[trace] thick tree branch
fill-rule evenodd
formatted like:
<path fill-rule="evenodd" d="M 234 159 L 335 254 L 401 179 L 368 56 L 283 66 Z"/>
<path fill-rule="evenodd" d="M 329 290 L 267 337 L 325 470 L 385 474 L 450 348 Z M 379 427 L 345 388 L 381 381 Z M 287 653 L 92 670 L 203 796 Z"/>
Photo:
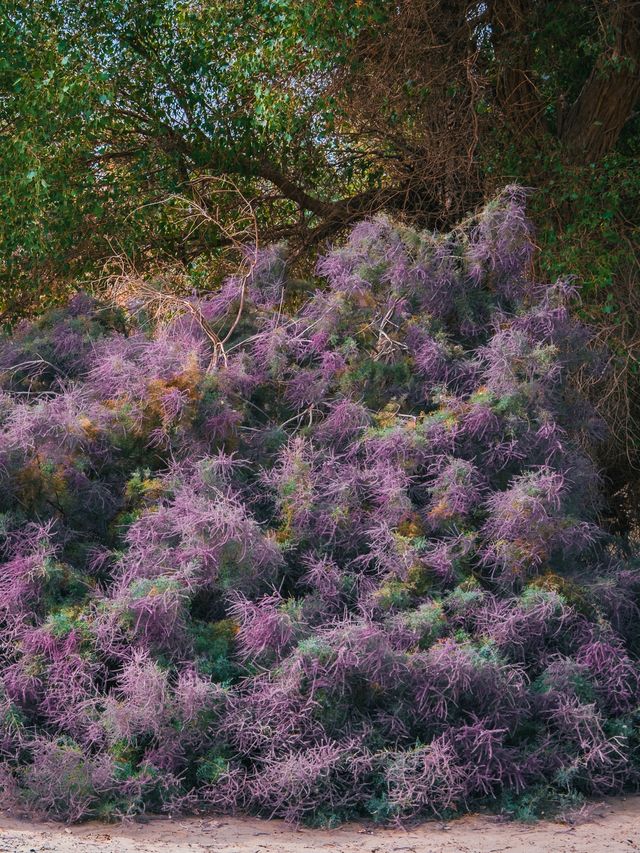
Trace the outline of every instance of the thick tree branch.
<path fill-rule="evenodd" d="M 275 164 L 264 158 L 254 164 L 249 164 L 249 170 L 257 176 L 268 181 L 278 188 L 285 198 L 295 202 L 303 210 L 311 212 L 322 218 L 332 215 L 335 207 L 333 203 L 327 202 L 310 195 L 300 186 L 282 172 Z"/>

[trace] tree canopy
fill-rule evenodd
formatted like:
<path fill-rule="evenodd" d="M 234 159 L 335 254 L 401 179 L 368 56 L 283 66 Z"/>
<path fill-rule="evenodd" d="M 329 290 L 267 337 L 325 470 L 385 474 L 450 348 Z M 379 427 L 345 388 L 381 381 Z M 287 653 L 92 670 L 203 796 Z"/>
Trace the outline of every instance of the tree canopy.
<path fill-rule="evenodd" d="M 506 178 L 542 189 L 537 207 L 541 222 L 556 234 L 569 230 L 573 246 L 590 242 L 601 269 L 590 269 L 590 278 L 601 283 L 612 268 L 600 255 L 622 220 L 633 221 L 637 210 L 637 97 L 640 90 L 638 4 L 633 2 L 434 2 L 366 0 L 317 4 L 301 0 L 200 2 L 103 0 L 99 4 L 44 0 L 28 3 L 7 2 L 3 23 L 2 93 L 3 225 L 1 251 L 5 305 L 27 275 L 33 289 L 94 269 L 111 252 L 135 253 L 146 261 L 169 257 L 186 264 L 217 249 L 224 238 L 216 227 L 193 229 L 176 195 L 220 209 L 214 178 L 230 178 L 254 199 L 266 241 L 288 239 L 306 246 L 334 235 L 353 219 L 383 208 L 403 213 L 428 226 L 449 225 L 503 185 Z M 221 215 L 234 218 L 234 199 L 226 199 Z"/>

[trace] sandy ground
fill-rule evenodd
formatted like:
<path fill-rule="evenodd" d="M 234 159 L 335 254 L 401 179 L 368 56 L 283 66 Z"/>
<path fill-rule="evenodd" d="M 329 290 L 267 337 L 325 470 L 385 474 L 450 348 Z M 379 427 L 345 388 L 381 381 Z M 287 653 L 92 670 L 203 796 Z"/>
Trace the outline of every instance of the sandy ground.
<path fill-rule="evenodd" d="M 570 823 L 544 822 L 536 824 L 506 823 L 484 816 L 472 815 L 447 824 L 432 822 L 406 830 L 371 828 L 354 824 L 331 830 L 294 829 L 278 821 L 265 821 L 251 818 L 185 819 L 154 818 L 147 822 L 110 825 L 91 823 L 70 827 L 48 822 L 28 822 L 0 814 L 0 853 L 153 853 L 298 853 L 429 853 L 591 853 L 617 853 L 621 851 L 640 851 L 640 796 L 612 800 L 590 806 L 586 811 L 573 817 Z"/>

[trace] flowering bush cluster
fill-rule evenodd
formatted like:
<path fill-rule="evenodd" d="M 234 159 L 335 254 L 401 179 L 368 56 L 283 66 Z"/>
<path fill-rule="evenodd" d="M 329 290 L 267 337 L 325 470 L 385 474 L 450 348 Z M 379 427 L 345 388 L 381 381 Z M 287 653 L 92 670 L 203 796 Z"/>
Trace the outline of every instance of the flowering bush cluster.
<path fill-rule="evenodd" d="M 345 244 L 318 264 L 322 283 L 293 311 L 281 249 L 264 250 L 249 276 L 233 278 L 213 298 L 190 301 L 191 309 L 152 335 L 119 313 L 83 296 L 0 341 L 0 662 L 0 771 L 4 801 L 25 803 L 65 819 L 167 809 L 249 810 L 297 821 L 371 815 L 380 820 L 454 812 L 480 800 L 500 798 L 503 804 L 619 790 L 640 779 L 638 712 L 640 705 L 640 568 L 598 525 L 600 483 L 589 452 L 604 427 L 572 381 L 579 372 L 598 376 L 603 364 L 569 309 L 571 285 L 536 285 L 527 274 L 532 249 L 521 191 L 511 187 L 475 219 L 447 235 L 420 234 L 382 219 L 357 225 Z"/>

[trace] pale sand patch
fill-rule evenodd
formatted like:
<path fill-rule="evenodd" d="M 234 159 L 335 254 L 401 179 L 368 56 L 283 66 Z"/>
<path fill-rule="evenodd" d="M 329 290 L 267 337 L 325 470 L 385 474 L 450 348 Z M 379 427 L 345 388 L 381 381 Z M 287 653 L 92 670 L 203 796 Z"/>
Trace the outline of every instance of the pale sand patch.
<path fill-rule="evenodd" d="M 587 821 L 580 815 L 575 825 L 546 821 L 535 824 L 505 823 L 487 816 L 471 815 L 446 824 L 431 822 L 406 829 L 381 829 L 352 823 L 333 830 L 295 829 L 279 821 L 266 821 L 253 818 L 187 819 L 152 818 L 147 822 L 110 825 L 93 822 L 71 827 L 49 822 L 30 822 L 0 814 L 0 853 L 161 853 L 308 853 L 437 853 L 615 853 L 640 851 L 640 796 L 612 799 L 590 807 Z"/>

